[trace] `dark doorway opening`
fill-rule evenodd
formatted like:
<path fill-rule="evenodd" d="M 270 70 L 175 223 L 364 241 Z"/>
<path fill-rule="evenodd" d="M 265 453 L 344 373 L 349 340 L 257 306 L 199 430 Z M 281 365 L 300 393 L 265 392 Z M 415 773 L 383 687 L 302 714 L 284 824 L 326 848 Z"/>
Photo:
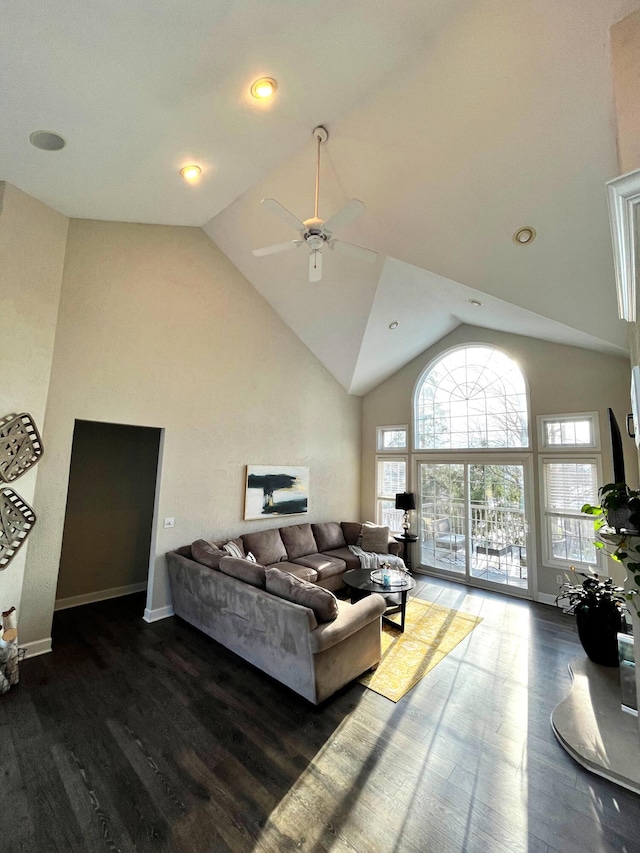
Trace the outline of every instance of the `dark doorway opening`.
<path fill-rule="evenodd" d="M 146 588 L 148 578 L 161 433 L 161 429 L 155 428 L 76 420 L 74 431 L 60 566 L 56 596 L 56 610 L 140 591 Z"/>

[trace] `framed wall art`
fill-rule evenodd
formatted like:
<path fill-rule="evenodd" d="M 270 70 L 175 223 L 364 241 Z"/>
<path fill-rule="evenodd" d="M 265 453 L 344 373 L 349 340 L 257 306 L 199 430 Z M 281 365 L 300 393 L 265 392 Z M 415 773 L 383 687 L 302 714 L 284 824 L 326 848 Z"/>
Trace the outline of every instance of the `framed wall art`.
<path fill-rule="evenodd" d="M 304 513 L 308 513 L 309 483 L 309 468 L 301 466 L 247 465 L 244 520 L 248 520 Z"/>

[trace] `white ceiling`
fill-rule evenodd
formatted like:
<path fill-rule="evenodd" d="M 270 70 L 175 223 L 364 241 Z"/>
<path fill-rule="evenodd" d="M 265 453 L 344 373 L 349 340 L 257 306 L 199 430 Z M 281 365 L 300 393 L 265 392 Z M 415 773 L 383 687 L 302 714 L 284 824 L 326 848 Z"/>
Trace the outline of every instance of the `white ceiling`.
<path fill-rule="evenodd" d="M 639 7 L 638 0 L 424 0 L 323 0 L 322 4 L 298 0 L 111 0 L 107 5 L 96 0 L 4 0 L 0 16 L 0 177 L 72 217 L 201 226 L 349 392 L 362 395 L 461 322 L 622 354 L 626 349 L 625 324 L 617 319 L 604 181 L 616 175 L 615 130 L 608 38 L 610 24 Z M 257 259 L 250 249 L 296 237 L 283 223 L 258 205 L 261 197 L 274 196 L 303 220 L 313 214 L 315 154 L 311 130 L 322 123 L 331 135 L 324 148 L 320 214 L 324 219 L 355 195 L 367 204 L 367 213 L 337 236 L 376 249 L 381 257 L 374 265 L 326 252 L 322 283 L 308 285 L 305 250 Z M 62 152 L 41 152 L 28 144 L 29 133 L 42 129 L 60 132 L 69 143 Z M 255 103 L 247 93 L 252 81 L 263 74 L 277 78 L 280 87 L 270 105 Z M 539 235 L 529 247 L 516 246 L 510 236 L 521 225 L 534 225 Z M 198 186 L 184 184 L 177 170 L 191 161 L 204 167 Z M 481 309 L 469 306 L 469 297 L 483 301 Z"/>

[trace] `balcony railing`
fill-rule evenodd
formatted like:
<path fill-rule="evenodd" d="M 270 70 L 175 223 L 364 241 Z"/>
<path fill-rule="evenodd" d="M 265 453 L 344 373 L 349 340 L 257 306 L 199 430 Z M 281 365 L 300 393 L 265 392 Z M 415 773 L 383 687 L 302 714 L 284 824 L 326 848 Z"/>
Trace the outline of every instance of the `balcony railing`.
<path fill-rule="evenodd" d="M 523 511 L 518 508 L 498 507 L 488 504 L 471 503 L 470 538 L 475 542 L 481 541 L 493 545 L 510 545 L 524 547 L 526 543 L 526 523 Z M 445 503 L 423 505 L 420 520 L 420 539 L 425 543 L 433 539 L 433 533 L 437 522 L 443 519 L 448 519 L 451 534 L 467 534 L 465 527 L 465 502 Z"/>

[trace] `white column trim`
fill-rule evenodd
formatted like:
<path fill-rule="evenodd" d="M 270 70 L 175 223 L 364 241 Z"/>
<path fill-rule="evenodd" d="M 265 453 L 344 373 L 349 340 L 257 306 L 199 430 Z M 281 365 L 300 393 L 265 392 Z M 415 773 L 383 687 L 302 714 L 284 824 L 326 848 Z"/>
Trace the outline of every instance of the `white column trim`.
<path fill-rule="evenodd" d="M 26 658 L 34 657 L 43 654 L 52 652 L 52 637 L 48 637 L 42 639 L 25 643 L 19 643 L 19 649 L 24 649 L 26 653 Z"/>
<path fill-rule="evenodd" d="M 619 317 L 629 322 L 636 322 L 636 248 L 634 208 L 640 203 L 640 169 L 607 182 L 610 220 L 614 259 Z"/>
<path fill-rule="evenodd" d="M 173 616 L 174 612 L 172 604 L 167 606 L 151 610 L 148 608 L 145 609 L 143 618 L 146 622 L 151 623 Z"/>

